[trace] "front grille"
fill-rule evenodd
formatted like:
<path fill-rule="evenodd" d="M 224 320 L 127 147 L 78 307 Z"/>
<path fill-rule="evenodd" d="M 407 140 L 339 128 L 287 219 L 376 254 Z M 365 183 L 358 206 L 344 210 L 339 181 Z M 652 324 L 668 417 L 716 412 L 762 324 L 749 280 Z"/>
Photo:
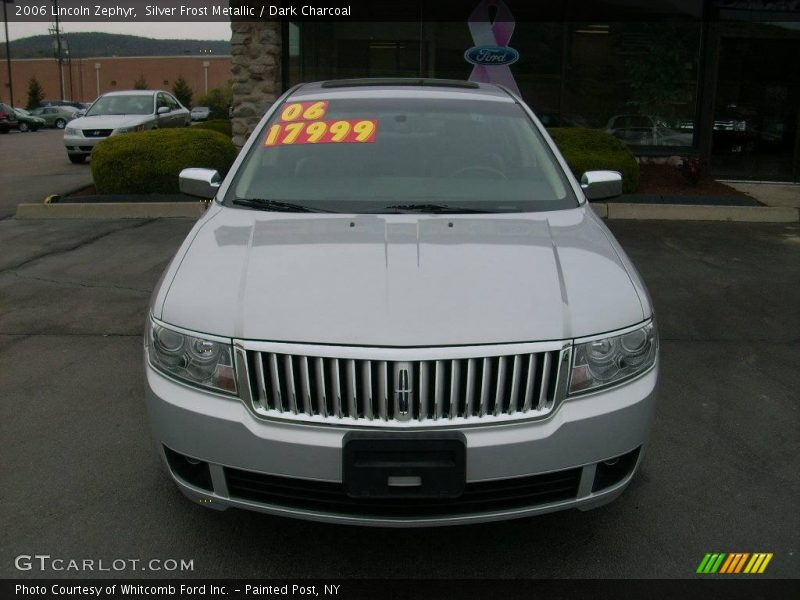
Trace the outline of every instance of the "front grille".
<path fill-rule="evenodd" d="M 81 146 L 78 148 L 82 151 L 91 152 L 93 149 L 93 147 L 91 146 Z"/>
<path fill-rule="evenodd" d="M 275 506 L 334 514 L 349 514 L 367 517 L 428 517 L 484 513 L 505 510 L 528 508 L 575 498 L 581 474 L 580 468 L 533 476 L 473 483 L 467 483 L 463 494 L 457 498 L 429 499 L 370 499 L 349 497 L 341 484 L 268 475 L 229 468 L 224 468 L 230 497 Z"/>
<path fill-rule="evenodd" d="M 84 137 L 91 138 L 109 137 L 113 130 L 111 129 L 98 129 L 96 130 L 82 130 Z"/>
<path fill-rule="evenodd" d="M 568 349 L 511 354 L 487 357 L 473 357 L 427 360 L 381 360 L 325 357 L 294 353 L 247 351 L 245 365 L 248 372 L 246 390 L 253 409 L 260 414 L 277 417 L 337 420 L 348 419 L 364 424 L 432 422 L 489 418 L 519 418 L 543 416 L 551 411 L 559 399 L 566 367 L 559 380 L 559 365 L 570 363 Z"/>

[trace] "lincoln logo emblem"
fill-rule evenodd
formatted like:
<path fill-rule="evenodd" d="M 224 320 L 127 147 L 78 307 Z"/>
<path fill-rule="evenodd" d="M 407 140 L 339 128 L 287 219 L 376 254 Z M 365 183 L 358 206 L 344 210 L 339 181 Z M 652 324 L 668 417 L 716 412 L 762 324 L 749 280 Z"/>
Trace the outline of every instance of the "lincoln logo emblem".
<path fill-rule="evenodd" d="M 406 367 L 399 367 L 396 378 L 397 384 L 395 394 L 397 409 L 400 416 L 408 416 L 410 411 L 411 397 L 411 386 L 410 369 Z"/>

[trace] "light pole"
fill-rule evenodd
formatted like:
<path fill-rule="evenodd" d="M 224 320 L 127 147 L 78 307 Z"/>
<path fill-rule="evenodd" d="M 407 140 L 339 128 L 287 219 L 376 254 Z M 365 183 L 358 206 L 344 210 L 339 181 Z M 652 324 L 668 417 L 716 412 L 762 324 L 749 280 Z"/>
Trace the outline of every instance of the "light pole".
<path fill-rule="evenodd" d="M 95 63 L 94 66 L 96 73 L 96 97 L 100 97 L 100 75 L 101 63 Z"/>
<path fill-rule="evenodd" d="M 59 71 L 60 95 L 60 99 L 64 101 L 64 81 L 63 62 L 60 27 L 58 12 L 58 0 L 53 0 L 55 16 L 55 27 L 51 29 L 51 33 L 55 36 L 55 46 L 57 62 Z"/>
<path fill-rule="evenodd" d="M 205 78 L 205 94 L 208 94 L 208 70 L 210 65 L 210 61 L 203 61 L 204 74 Z"/>
<path fill-rule="evenodd" d="M 9 89 L 10 105 L 14 106 L 11 59 L 8 26 L 7 10 L 6 5 L 9 3 L 13 3 L 14 0 L 3 0 L 3 12 L 5 32 L 6 56 L 8 75 L 8 83 Z"/>

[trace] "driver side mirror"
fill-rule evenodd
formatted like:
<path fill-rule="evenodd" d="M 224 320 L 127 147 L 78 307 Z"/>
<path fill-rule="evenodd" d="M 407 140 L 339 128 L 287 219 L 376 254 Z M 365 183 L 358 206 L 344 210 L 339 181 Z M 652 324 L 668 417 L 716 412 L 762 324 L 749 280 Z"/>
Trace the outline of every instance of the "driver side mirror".
<path fill-rule="evenodd" d="M 196 168 L 188 168 L 181 171 L 179 177 L 179 189 L 181 193 L 206 199 L 212 199 L 216 194 L 221 184 L 221 177 L 218 171 L 212 169 Z"/>
<path fill-rule="evenodd" d="M 581 179 L 581 187 L 585 195 L 588 200 L 600 200 L 620 196 L 622 193 L 622 174 L 616 171 L 602 170 L 585 172 Z"/>
<path fill-rule="evenodd" d="M 166 106 L 160 106 L 162 107 L 158 107 L 156 115 L 161 115 L 166 114 L 170 112 L 170 108 Z"/>

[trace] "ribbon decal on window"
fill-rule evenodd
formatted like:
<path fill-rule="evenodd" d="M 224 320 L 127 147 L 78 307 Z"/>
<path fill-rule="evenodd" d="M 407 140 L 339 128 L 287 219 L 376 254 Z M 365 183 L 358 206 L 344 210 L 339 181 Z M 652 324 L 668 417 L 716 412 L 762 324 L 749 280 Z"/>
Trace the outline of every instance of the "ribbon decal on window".
<path fill-rule="evenodd" d="M 475 46 L 467 50 L 464 56 L 466 61 L 474 65 L 469 81 L 501 84 L 519 96 L 519 91 L 509 65 L 519 60 L 519 53 L 508 45 L 511 39 L 515 26 L 515 22 L 508 6 L 501 0 L 482 0 L 471 13 L 467 23 Z M 494 20 L 490 21 L 490 7 L 496 8 Z"/>

